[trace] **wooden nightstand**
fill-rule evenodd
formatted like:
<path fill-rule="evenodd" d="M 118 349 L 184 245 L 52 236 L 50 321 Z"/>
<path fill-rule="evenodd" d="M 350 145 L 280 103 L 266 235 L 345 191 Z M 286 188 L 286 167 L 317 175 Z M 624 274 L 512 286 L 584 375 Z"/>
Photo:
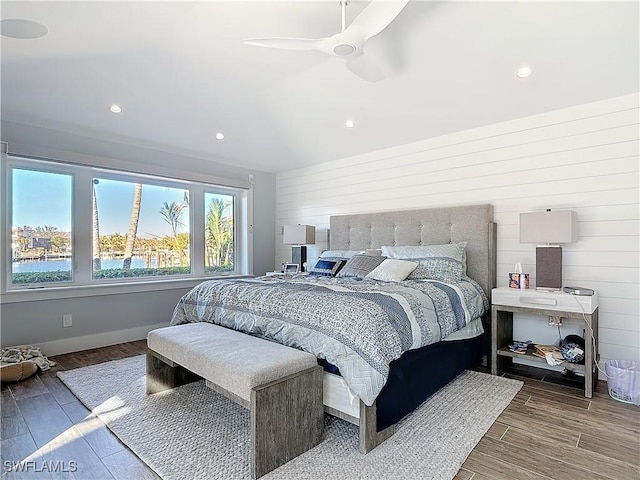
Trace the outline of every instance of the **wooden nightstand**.
<path fill-rule="evenodd" d="M 512 364 L 513 358 L 520 358 L 545 363 L 545 359 L 528 354 L 522 354 L 511 352 L 507 346 L 513 342 L 513 313 L 537 314 L 544 317 L 561 316 L 563 321 L 585 323 L 585 364 L 566 363 L 566 366 L 584 375 L 585 397 L 591 398 L 597 373 L 598 298 L 597 293 L 592 296 L 576 296 L 561 292 L 547 292 L 527 289 L 497 288 L 492 290 L 492 351 L 491 372 L 495 375 L 501 374 L 503 370 Z"/>

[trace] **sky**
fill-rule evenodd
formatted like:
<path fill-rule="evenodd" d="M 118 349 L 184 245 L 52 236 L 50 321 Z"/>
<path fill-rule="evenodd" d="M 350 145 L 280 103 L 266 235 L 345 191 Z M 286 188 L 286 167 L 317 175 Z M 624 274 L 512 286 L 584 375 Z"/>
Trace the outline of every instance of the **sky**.
<path fill-rule="evenodd" d="M 71 214 L 70 210 L 72 177 L 67 175 L 37 172 L 28 170 L 13 169 L 13 213 L 12 226 L 28 226 L 32 227 L 50 225 L 57 227 L 61 231 L 71 231 Z"/>
<path fill-rule="evenodd" d="M 95 185 L 100 229 L 100 235 L 106 235 L 117 233 L 124 235 L 128 232 L 134 194 L 134 183 L 100 179 L 99 183 Z M 141 208 L 138 226 L 137 237 L 148 238 L 171 236 L 172 232 L 170 225 L 159 212 L 163 206 L 164 202 L 169 203 L 173 202 L 180 204 L 184 202 L 186 190 L 152 185 L 143 185 Z M 180 218 L 183 224 L 178 229 L 178 233 L 188 232 L 189 217 L 188 206 L 183 211 Z"/>
<path fill-rule="evenodd" d="M 71 207 L 72 176 L 63 174 L 13 169 L 13 226 L 28 226 L 33 227 L 49 225 L 56 227 L 60 231 L 71 231 Z M 116 233 L 127 235 L 134 194 L 134 183 L 97 179 L 100 181 L 95 185 L 101 236 Z M 183 203 L 185 196 L 185 190 L 151 185 L 143 185 L 142 194 L 142 202 L 137 235 L 142 238 L 164 237 L 172 234 L 170 226 L 160 213 L 164 202 Z M 182 212 L 181 220 L 185 224 L 178 229 L 179 233 L 188 231 L 189 216 L 187 207 Z"/>

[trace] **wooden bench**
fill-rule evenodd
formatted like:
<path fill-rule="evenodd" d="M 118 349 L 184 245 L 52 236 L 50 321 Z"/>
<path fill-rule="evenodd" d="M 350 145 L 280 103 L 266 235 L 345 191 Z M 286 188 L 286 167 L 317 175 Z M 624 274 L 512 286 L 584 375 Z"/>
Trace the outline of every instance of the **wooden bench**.
<path fill-rule="evenodd" d="M 204 378 L 207 386 L 250 410 L 251 460 L 251 475 L 258 478 L 320 443 L 323 427 L 322 370 L 313 354 L 208 323 L 192 323 L 153 330 L 148 335 L 146 393 L 151 394 Z"/>

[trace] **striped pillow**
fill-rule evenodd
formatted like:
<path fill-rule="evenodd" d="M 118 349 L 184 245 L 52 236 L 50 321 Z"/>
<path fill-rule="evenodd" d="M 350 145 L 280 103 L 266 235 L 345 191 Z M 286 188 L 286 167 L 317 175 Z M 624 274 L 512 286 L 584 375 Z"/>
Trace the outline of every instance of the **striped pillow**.
<path fill-rule="evenodd" d="M 372 271 L 384 261 L 386 257 L 379 255 L 370 255 L 358 254 L 350 258 L 337 276 L 340 277 L 351 277 L 364 278 Z"/>

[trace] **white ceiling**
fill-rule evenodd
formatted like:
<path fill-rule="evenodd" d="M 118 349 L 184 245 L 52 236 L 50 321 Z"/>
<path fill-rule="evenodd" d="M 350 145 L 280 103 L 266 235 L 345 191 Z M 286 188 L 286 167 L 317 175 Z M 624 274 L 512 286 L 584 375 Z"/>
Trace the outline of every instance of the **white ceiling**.
<path fill-rule="evenodd" d="M 23 40 L 1 36 L 2 119 L 9 121 L 229 163 L 258 170 L 276 172 L 359 154 L 453 132 L 639 91 L 639 1 L 567 2 L 512 1 L 430 2 L 412 0 L 388 28 L 368 42 L 365 49 L 382 67 L 388 78 L 378 83 L 369 83 L 348 72 L 342 60 L 311 51 L 284 51 L 244 45 L 243 38 L 277 36 L 320 38 L 340 32 L 341 11 L 338 1 L 217 1 L 189 2 L 1 1 L 1 19 L 20 18 L 40 22 L 50 30 L 44 38 Z M 515 77 L 515 69 L 523 63 L 533 66 L 534 74 L 523 81 Z M 353 0 L 347 9 L 347 24 L 368 4 Z M 116 116 L 107 111 L 110 103 L 122 105 L 123 112 Z M 346 119 L 354 119 L 356 127 L 348 130 L 344 125 Z M 214 138 L 218 130 L 227 136 L 222 142 Z"/>

